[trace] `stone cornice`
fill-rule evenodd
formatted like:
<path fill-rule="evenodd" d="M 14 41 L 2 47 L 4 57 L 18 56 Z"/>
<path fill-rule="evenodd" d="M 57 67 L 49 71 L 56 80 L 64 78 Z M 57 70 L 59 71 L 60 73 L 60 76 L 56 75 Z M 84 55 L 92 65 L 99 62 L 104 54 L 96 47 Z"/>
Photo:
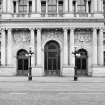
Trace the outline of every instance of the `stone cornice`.
<path fill-rule="evenodd" d="M 58 22 L 56 23 L 61 22 L 75 22 L 73 23 L 78 22 L 83 22 L 81 23 L 85 22 L 83 23 L 87 22 L 85 23 L 90 22 L 88 23 L 93 22 L 91 23 L 96 22 L 105 22 L 105 19 L 93 19 L 95 18 L 91 19 L 81 19 L 83 18 L 79 19 L 81 18 L 77 19 L 79 18 L 73 19 L 67 19 L 69 18 L 65 19 L 61 18 L 63 19 L 55 19 L 51 18 L 53 19 L 1 19 L 0 22 L 3 23 L 7 22 L 5 23 L 10 22 L 43 22 L 41 23 L 46 22 Z"/>

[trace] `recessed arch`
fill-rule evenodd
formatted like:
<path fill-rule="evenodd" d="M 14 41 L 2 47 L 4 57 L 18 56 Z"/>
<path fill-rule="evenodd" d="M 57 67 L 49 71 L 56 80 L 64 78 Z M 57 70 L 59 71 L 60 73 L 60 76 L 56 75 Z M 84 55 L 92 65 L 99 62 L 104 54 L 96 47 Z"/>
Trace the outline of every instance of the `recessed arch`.
<path fill-rule="evenodd" d="M 83 76 L 89 75 L 88 74 L 88 54 L 87 50 L 82 48 L 83 49 L 79 49 L 78 51 L 80 55 L 79 57 L 76 57 L 76 64 L 78 75 Z"/>
<path fill-rule="evenodd" d="M 45 44 L 44 49 L 44 69 L 45 75 L 55 75 L 53 76 L 57 75 L 55 76 L 60 76 L 60 47 L 59 43 L 53 40 L 49 41 Z"/>
<path fill-rule="evenodd" d="M 28 58 L 27 54 L 28 54 L 27 50 L 23 49 L 20 49 L 17 53 L 17 75 L 25 75 L 23 76 L 28 75 Z"/>

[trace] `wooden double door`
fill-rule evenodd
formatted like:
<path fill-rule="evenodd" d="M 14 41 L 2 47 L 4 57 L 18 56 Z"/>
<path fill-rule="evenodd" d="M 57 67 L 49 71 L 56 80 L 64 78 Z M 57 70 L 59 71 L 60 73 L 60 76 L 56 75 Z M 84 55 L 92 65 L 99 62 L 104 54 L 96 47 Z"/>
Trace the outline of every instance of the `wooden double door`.
<path fill-rule="evenodd" d="M 44 60 L 45 58 L 44 63 L 45 75 L 50 76 L 60 76 L 60 48 L 58 43 L 54 41 L 51 41 L 47 43 L 45 47 L 44 54 Z"/>

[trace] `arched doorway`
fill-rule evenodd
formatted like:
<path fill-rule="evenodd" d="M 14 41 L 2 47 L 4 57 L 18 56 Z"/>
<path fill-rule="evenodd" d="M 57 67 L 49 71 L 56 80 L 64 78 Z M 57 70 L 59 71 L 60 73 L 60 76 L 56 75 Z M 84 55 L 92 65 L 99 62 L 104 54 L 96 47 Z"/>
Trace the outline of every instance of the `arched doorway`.
<path fill-rule="evenodd" d="M 80 55 L 79 57 L 76 57 L 76 62 L 77 72 L 79 76 L 87 76 L 88 74 L 88 69 L 87 71 L 88 67 L 87 64 L 88 66 L 88 54 L 86 50 L 84 49 L 79 49 L 78 51 Z"/>
<path fill-rule="evenodd" d="M 60 48 L 59 44 L 55 41 L 51 41 L 49 42 L 45 45 L 44 52 L 44 65 L 45 75 L 50 76 L 60 76 Z"/>
<path fill-rule="evenodd" d="M 27 76 L 28 74 L 28 56 L 26 56 L 28 53 L 26 50 L 22 49 L 18 51 L 17 56 L 17 75 L 22 75 Z"/>

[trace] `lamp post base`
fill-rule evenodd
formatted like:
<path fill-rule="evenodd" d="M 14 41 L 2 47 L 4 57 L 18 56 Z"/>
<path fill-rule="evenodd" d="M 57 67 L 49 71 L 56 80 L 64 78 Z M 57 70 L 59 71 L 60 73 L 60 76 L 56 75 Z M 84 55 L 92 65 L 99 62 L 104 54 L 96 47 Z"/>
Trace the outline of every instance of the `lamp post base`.
<path fill-rule="evenodd" d="M 32 76 L 29 76 L 28 79 L 30 82 L 32 80 Z"/>
<path fill-rule="evenodd" d="M 75 82 L 76 80 L 77 82 L 78 78 L 75 74 L 74 79 Z"/>

